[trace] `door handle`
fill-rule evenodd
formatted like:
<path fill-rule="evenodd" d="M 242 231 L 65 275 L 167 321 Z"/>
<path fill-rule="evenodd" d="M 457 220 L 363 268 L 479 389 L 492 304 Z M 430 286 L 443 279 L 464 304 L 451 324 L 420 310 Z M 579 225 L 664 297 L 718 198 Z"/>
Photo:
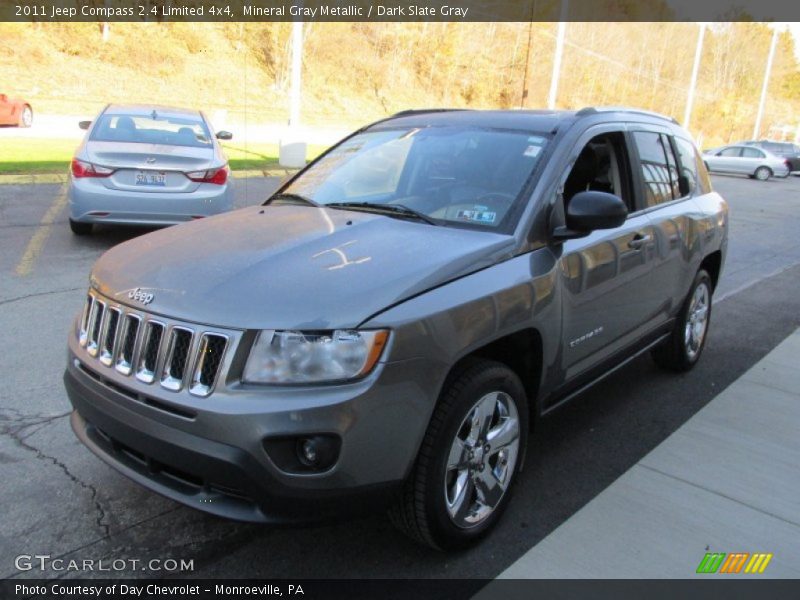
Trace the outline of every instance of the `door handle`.
<path fill-rule="evenodd" d="M 639 249 L 641 248 L 652 240 L 652 236 L 648 234 L 644 235 L 640 234 L 636 234 L 633 239 L 628 242 L 628 247 L 632 249 Z"/>

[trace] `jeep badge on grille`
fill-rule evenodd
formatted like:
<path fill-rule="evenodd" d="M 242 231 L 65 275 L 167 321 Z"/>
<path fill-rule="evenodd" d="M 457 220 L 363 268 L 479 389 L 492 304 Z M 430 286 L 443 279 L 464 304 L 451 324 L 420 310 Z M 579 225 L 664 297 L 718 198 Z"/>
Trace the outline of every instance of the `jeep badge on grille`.
<path fill-rule="evenodd" d="M 148 305 L 153 301 L 154 297 L 153 293 L 144 292 L 141 288 L 137 288 L 132 290 L 128 293 L 128 298 L 134 301 L 139 302 L 144 305 Z"/>

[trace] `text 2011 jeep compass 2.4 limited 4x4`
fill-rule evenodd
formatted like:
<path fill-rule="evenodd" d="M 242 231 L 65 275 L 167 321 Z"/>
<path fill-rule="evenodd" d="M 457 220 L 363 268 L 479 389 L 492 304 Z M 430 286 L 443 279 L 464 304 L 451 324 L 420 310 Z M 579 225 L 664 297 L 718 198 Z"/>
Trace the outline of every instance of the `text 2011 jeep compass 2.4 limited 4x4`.
<path fill-rule="evenodd" d="M 441 548 L 456 548 L 480 538 L 498 521 L 523 462 L 531 422 L 648 348 L 658 363 L 675 370 L 689 370 L 701 354 L 708 330 L 712 294 L 725 258 L 728 224 L 727 203 L 711 189 L 702 161 L 686 132 L 665 117 L 633 110 L 592 108 L 574 112 L 423 111 L 402 113 L 365 128 L 341 142 L 284 185 L 264 204 L 144 235 L 109 250 L 94 266 L 86 305 L 71 334 L 65 383 L 73 406 L 72 426 L 83 443 L 122 473 L 161 494 L 211 513 L 241 520 L 271 522 L 317 519 L 357 505 L 356 499 L 384 500 L 395 523 L 420 541 Z"/>

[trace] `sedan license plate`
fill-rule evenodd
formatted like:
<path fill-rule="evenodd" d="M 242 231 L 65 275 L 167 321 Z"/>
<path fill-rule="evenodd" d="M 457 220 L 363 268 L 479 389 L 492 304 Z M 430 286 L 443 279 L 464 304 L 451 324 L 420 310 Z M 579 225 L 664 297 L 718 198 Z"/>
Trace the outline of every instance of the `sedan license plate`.
<path fill-rule="evenodd" d="M 141 170 L 136 173 L 135 185 L 140 186 L 157 186 L 162 187 L 166 185 L 166 172 L 150 171 L 145 171 Z"/>

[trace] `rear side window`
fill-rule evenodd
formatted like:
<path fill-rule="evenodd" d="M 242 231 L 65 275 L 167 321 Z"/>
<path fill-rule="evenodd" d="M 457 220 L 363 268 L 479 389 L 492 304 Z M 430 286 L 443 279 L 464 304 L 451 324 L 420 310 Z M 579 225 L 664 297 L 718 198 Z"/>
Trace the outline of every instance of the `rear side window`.
<path fill-rule="evenodd" d="M 674 140 L 680 165 L 679 171 L 681 175 L 685 177 L 689 186 L 689 193 L 692 194 L 698 189 L 698 173 L 699 169 L 698 160 L 698 156 L 692 143 L 677 136 Z"/>
<path fill-rule="evenodd" d="M 762 151 L 755 148 L 748 147 L 742 149 L 742 153 L 741 156 L 745 158 L 764 158 L 765 155 Z"/>
<path fill-rule="evenodd" d="M 634 132 L 633 137 L 640 159 L 644 189 L 644 203 L 646 208 L 670 201 L 679 197 L 677 163 L 667 137 L 661 134 L 652 132 Z"/>

